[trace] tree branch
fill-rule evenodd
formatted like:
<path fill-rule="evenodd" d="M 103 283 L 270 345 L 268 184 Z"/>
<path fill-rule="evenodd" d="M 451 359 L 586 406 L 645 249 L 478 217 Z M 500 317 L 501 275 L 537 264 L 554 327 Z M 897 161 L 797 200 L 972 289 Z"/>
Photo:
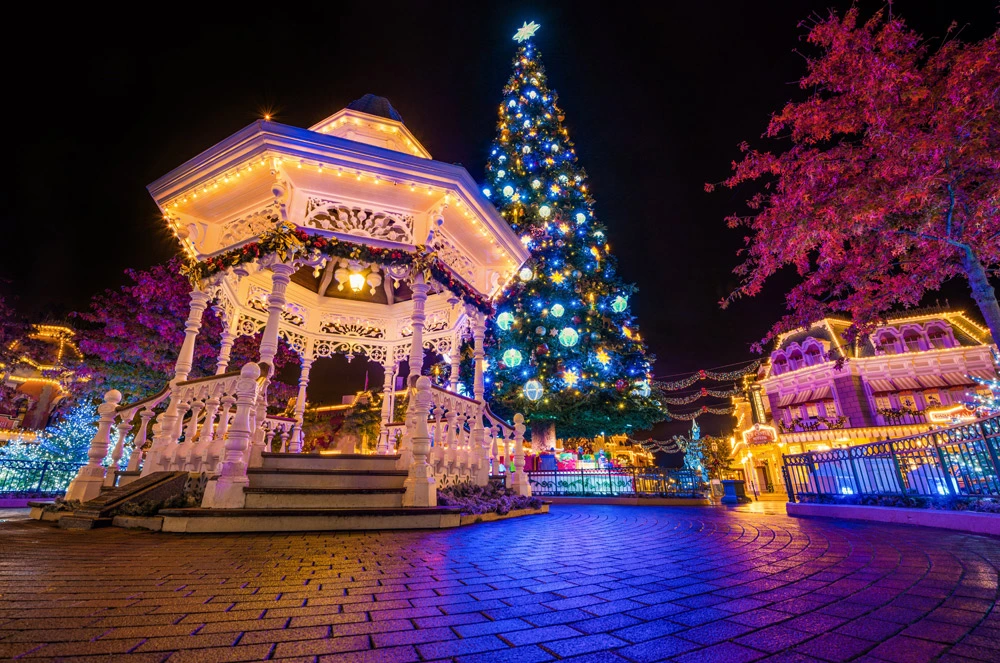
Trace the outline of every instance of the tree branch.
<path fill-rule="evenodd" d="M 944 238 L 936 236 L 904 229 L 894 230 L 893 232 L 927 240 L 938 241 L 944 242 L 956 247 L 967 251 L 970 249 L 969 245 L 949 238 Z"/>

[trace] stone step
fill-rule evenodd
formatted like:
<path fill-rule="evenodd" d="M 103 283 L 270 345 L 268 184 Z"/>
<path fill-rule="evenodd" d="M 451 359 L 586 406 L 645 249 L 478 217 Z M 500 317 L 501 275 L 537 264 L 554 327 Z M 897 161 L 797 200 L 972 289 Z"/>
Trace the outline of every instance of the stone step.
<path fill-rule="evenodd" d="M 458 527 L 461 523 L 461 515 L 458 507 L 401 507 L 394 508 L 252 509 L 166 509 L 159 512 L 163 519 L 163 532 L 270 532 L 325 531 L 390 530 L 403 529 L 434 529 Z"/>
<path fill-rule="evenodd" d="M 406 470 L 325 470 L 303 469 L 272 469 L 262 468 L 248 468 L 249 488 L 317 488 L 359 490 L 364 489 L 383 489 L 402 488 L 407 475 Z"/>
<path fill-rule="evenodd" d="M 301 454 L 277 453 L 264 452 L 262 456 L 262 467 L 269 469 L 307 469 L 330 470 L 393 470 L 399 458 L 398 455 L 333 454 L 321 454 L 317 453 Z"/>
<path fill-rule="evenodd" d="M 246 498 L 245 509 L 304 509 L 327 508 L 380 508 L 401 507 L 405 489 L 401 488 L 358 490 L 352 489 L 332 489 L 320 488 L 312 489 L 290 488 L 245 488 Z"/>
<path fill-rule="evenodd" d="M 88 529 L 109 525 L 118 508 L 129 502 L 138 501 L 160 501 L 182 493 L 189 474 L 185 472 L 173 471 L 165 471 L 152 473 L 128 484 L 102 490 L 98 496 L 85 503 L 70 516 L 65 516 L 60 519 L 60 527 L 67 529 Z"/>

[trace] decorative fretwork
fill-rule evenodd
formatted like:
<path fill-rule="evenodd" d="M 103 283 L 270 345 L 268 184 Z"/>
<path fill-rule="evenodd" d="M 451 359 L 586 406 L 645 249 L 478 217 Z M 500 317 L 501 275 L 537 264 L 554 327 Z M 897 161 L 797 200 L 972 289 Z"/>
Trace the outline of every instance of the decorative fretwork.
<path fill-rule="evenodd" d="M 385 337 L 388 322 L 384 319 L 372 319 L 328 313 L 323 316 L 320 322 L 320 331 L 324 333 L 350 337 L 380 339 Z"/>
<path fill-rule="evenodd" d="M 385 211 L 375 211 L 319 198 L 312 197 L 307 202 L 305 226 L 318 228 L 362 237 L 381 238 L 401 243 L 412 244 L 413 217 Z"/>
<path fill-rule="evenodd" d="M 265 321 L 241 314 L 237 324 L 236 334 L 239 336 L 253 336 L 262 331 L 265 325 Z"/>
<path fill-rule="evenodd" d="M 337 354 L 344 354 L 350 362 L 356 354 L 366 355 L 370 361 L 383 363 L 386 356 L 386 348 L 381 345 L 354 342 L 350 341 L 336 341 L 324 339 L 314 341 L 312 352 L 313 358 L 328 357 Z"/>
<path fill-rule="evenodd" d="M 395 363 L 398 363 L 407 361 L 409 357 L 411 348 L 411 344 L 400 344 L 393 347 L 393 358 Z"/>
<path fill-rule="evenodd" d="M 287 302 L 284 307 L 281 313 L 281 318 L 287 323 L 293 326 L 300 327 L 304 327 L 308 316 L 308 312 L 305 306 L 292 302 Z M 265 288 L 255 285 L 251 285 L 247 303 L 248 307 L 259 312 L 266 314 L 268 313 L 268 292 Z"/>
<path fill-rule="evenodd" d="M 308 313 L 306 308 L 299 304 L 292 302 L 287 302 L 282 313 L 282 319 L 289 324 L 298 327 L 302 327 L 305 325 Z"/>
<path fill-rule="evenodd" d="M 222 230 L 221 246 L 227 247 L 252 237 L 257 236 L 276 225 L 281 220 L 277 201 L 272 203 L 263 208 L 226 222 Z"/>
<path fill-rule="evenodd" d="M 463 250 L 459 249 L 453 239 L 442 229 L 438 227 L 435 231 L 431 246 L 441 260 L 447 264 L 459 275 L 471 284 L 475 282 L 475 266 Z"/>
<path fill-rule="evenodd" d="M 440 310 L 429 313 L 427 316 L 424 325 L 424 333 L 429 333 L 448 329 L 450 325 L 449 315 L 447 311 Z M 413 333 L 412 320 L 407 319 L 399 322 L 399 332 L 401 337 L 410 337 Z"/>
<path fill-rule="evenodd" d="M 445 337 L 433 338 L 424 340 L 424 348 L 443 356 L 450 356 L 453 348 L 453 340 L 451 336 L 443 336 Z"/>
<path fill-rule="evenodd" d="M 305 355 L 307 344 L 307 338 L 301 334 L 284 329 L 279 328 L 278 334 L 280 338 L 284 339 L 291 349 L 301 357 Z"/>

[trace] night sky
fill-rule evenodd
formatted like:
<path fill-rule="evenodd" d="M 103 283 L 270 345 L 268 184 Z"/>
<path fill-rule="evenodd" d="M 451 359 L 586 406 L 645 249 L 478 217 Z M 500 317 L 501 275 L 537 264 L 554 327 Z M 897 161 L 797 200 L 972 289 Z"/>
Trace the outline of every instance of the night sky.
<path fill-rule="evenodd" d="M 3 44 L 7 93 L 2 109 L 8 150 L 0 192 L 4 250 L 0 266 L 3 288 L 19 298 L 18 307 L 32 315 L 58 319 L 84 306 L 95 291 L 121 286 L 125 267 L 144 267 L 168 259 L 176 251 L 144 186 L 269 111 L 278 122 L 306 128 L 368 92 L 388 97 L 408 126 L 437 160 L 463 164 L 480 182 L 502 88 L 510 74 L 514 31 L 524 21 L 537 21 L 542 27 L 535 39 L 560 103 L 624 277 L 641 288 L 632 301 L 648 344 L 657 357 L 656 375 L 665 376 L 752 359 L 749 348 L 783 312 L 783 283 L 776 280 L 761 297 L 721 310 L 717 303 L 732 287 L 742 233 L 725 228 L 723 216 L 742 207 L 743 197 L 726 191 L 705 194 L 704 183 L 724 179 L 743 139 L 757 145 L 771 112 L 803 94 L 794 83 L 804 72 L 798 23 L 812 12 L 851 5 L 845 1 L 770 0 L 766 2 L 677 2 L 650 9 L 644 3 L 385 3 L 273 3 L 257 11 L 247 4 L 227 4 L 223 14 L 198 5 L 159 4 L 156 23 L 83 11 L 74 15 L 35 3 L 15 29 L 33 37 L 30 51 L 16 38 Z M 899 0 L 894 9 L 926 36 L 941 36 L 952 19 L 964 26 L 964 39 L 977 40 L 996 28 L 995 1 L 923 2 Z M 965 304 L 967 285 L 958 281 L 935 297 Z M 363 380 L 364 366 L 356 361 L 347 377 Z M 869 14 L 883 3 L 861 1 L 860 7 Z M 706 417 L 700 422 L 707 430 L 719 424 Z"/>

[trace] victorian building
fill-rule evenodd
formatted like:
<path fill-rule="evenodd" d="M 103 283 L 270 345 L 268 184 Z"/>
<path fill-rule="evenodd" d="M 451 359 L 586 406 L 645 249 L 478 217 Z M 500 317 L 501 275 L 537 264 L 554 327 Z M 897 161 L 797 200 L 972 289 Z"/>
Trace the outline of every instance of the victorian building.
<path fill-rule="evenodd" d="M 37 324 L 25 339 L 15 342 L 14 350 L 18 352 L 18 358 L 9 366 L 0 366 L 0 386 L 3 390 L 3 397 L 0 401 L 0 443 L 12 440 L 34 439 L 38 431 L 46 427 L 54 408 L 68 393 L 69 386 L 75 379 L 75 366 L 83 358 L 74 341 L 75 332 L 67 326 L 51 324 Z"/>
<path fill-rule="evenodd" d="M 963 311 L 936 308 L 917 310 L 891 317 L 866 340 L 851 343 L 846 340 L 847 320 L 826 317 L 806 328 L 780 335 L 768 360 L 748 388 L 748 397 L 737 405 L 737 416 L 742 418 L 733 441 L 735 462 L 758 493 L 782 490 L 781 455 L 849 446 L 917 434 L 937 426 L 948 425 L 973 416 L 963 403 L 970 401 L 972 392 L 983 389 L 973 378 L 992 379 L 996 377 L 996 346 L 989 332 Z"/>

